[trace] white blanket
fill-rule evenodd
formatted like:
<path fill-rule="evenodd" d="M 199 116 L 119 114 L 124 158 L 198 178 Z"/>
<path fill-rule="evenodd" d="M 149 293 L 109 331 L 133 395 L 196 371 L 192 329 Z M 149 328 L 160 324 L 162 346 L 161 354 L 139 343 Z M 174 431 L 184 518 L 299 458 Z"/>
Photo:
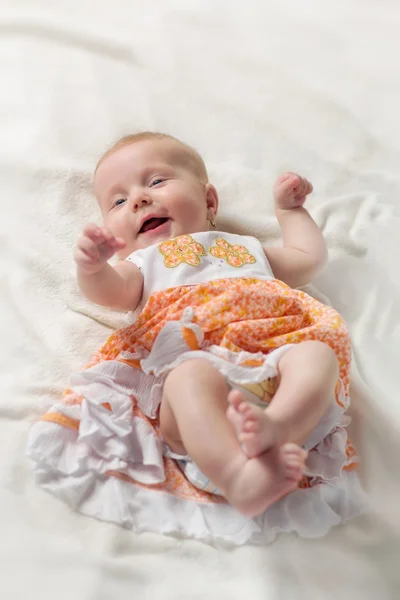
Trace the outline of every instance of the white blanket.
<path fill-rule="evenodd" d="M 400 311 L 399 246 L 400 84 L 397 61 L 400 54 L 400 5 L 390 0 L 274 0 L 152 0 L 146 3 L 135 0 L 70 0 L 64 4 L 50 0 L 20 0 L 3 6 L 0 13 L 1 82 L 0 111 L 1 134 L 0 159 L 2 216 L 0 221 L 2 334 L 0 418 L 0 597 L 6 599 L 94 600 L 134 598 L 321 598 L 388 599 L 399 587 L 399 466 Z M 354 339 L 357 425 L 365 418 L 364 469 L 371 494 L 373 516 L 333 530 L 324 540 L 308 541 L 283 536 L 267 548 L 215 549 L 200 543 L 146 534 L 139 535 L 75 514 L 60 501 L 35 488 L 30 461 L 23 456 L 30 423 L 48 408 L 65 386 L 69 373 L 81 367 L 112 329 L 125 324 L 125 317 L 96 307 L 81 298 L 75 284 L 71 248 L 83 224 L 99 217 L 91 192 L 91 172 L 100 153 L 120 135 L 144 129 L 166 131 L 192 144 L 203 154 L 221 197 L 219 226 L 278 242 L 278 230 L 272 214 L 271 187 L 277 173 L 291 169 L 313 180 L 315 191 L 308 206 L 325 233 L 331 253 L 328 269 L 314 285 L 347 319 Z"/>

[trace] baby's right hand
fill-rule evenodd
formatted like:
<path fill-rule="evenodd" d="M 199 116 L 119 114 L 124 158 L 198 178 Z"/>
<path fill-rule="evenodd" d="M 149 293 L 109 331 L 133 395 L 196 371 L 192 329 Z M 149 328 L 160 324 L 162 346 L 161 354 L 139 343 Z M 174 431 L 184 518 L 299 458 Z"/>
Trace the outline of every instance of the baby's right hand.
<path fill-rule="evenodd" d="M 89 275 L 94 274 L 101 270 L 105 263 L 113 256 L 115 252 L 125 247 L 126 243 L 123 239 L 114 237 L 112 233 L 104 227 L 100 227 L 93 224 L 88 224 L 84 229 L 76 244 L 74 251 L 74 258 L 80 270 Z"/>

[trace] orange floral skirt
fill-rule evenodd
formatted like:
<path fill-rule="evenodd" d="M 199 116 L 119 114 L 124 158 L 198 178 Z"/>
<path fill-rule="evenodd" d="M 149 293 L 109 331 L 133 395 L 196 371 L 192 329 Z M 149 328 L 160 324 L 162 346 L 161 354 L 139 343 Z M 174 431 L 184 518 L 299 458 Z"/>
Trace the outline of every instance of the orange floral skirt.
<path fill-rule="evenodd" d="M 222 537 L 235 543 L 262 538 L 263 543 L 280 531 L 304 531 L 309 526 L 306 536 L 322 535 L 333 525 L 359 512 L 361 493 L 354 469 L 358 466 L 358 458 L 347 437 L 345 411 L 349 404 L 350 339 L 345 323 L 335 310 L 320 303 L 303 292 L 291 289 L 280 281 L 263 281 L 246 278 L 236 278 L 168 289 L 152 295 L 135 323 L 112 334 L 81 373 L 73 375 L 62 399 L 35 423 L 31 431 L 28 451 L 36 463 L 39 483 L 86 514 L 124 524 L 138 531 L 182 532 L 204 539 L 215 539 L 215 528 L 210 526 L 211 513 L 221 524 L 233 510 L 240 533 L 219 533 Z M 326 343 L 335 351 L 340 367 L 340 378 L 336 389 L 334 422 L 329 425 L 327 434 L 310 449 L 310 468 L 296 490 L 268 509 L 259 526 L 260 518 L 250 520 L 238 514 L 220 497 L 198 488 L 189 481 L 177 461 L 167 456 L 159 432 L 159 408 L 165 376 L 176 365 L 197 355 L 207 358 L 233 382 L 251 388 L 277 376 L 276 357 L 286 346 L 307 340 L 316 340 Z M 304 502 L 310 502 L 315 514 L 313 523 L 297 525 L 297 512 L 303 509 Z M 193 525 L 194 515 L 202 515 L 202 525 Z M 149 505 L 163 517 L 148 516 Z M 294 518 L 288 517 L 290 505 Z"/>

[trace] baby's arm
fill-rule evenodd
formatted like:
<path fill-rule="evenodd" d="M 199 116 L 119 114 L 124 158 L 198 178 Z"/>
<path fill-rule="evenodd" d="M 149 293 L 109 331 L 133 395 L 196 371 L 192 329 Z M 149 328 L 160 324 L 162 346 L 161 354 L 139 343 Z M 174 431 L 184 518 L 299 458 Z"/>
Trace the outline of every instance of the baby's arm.
<path fill-rule="evenodd" d="M 282 233 L 283 239 L 283 247 L 276 247 L 266 248 L 265 252 L 275 277 L 293 287 L 299 287 L 308 283 L 317 275 L 326 263 L 327 257 L 327 247 L 322 233 L 308 212 L 303 206 L 307 195 L 312 192 L 312 185 L 306 180 L 291 172 L 279 177 L 274 187 L 275 209 Z"/>
<path fill-rule="evenodd" d="M 84 230 L 75 247 L 74 256 L 77 266 L 77 277 L 79 286 L 83 294 L 92 302 L 118 310 L 129 311 L 134 311 L 141 299 L 143 286 L 143 277 L 137 266 L 129 262 L 125 261 L 115 267 L 113 267 L 107 262 L 117 250 L 122 249 L 126 244 L 121 238 L 116 238 L 104 228 L 89 224 Z"/>

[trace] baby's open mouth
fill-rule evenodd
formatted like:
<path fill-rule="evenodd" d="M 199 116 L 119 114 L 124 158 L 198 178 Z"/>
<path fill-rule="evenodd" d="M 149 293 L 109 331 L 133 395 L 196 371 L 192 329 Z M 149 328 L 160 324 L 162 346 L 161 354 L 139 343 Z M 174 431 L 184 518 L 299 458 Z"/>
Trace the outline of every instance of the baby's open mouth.
<path fill-rule="evenodd" d="M 169 219 L 166 217 L 152 217 L 144 222 L 141 227 L 139 231 L 139 233 L 143 233 L 148 231 L 153 230 L 161 226 L 166 223 Z"/>

